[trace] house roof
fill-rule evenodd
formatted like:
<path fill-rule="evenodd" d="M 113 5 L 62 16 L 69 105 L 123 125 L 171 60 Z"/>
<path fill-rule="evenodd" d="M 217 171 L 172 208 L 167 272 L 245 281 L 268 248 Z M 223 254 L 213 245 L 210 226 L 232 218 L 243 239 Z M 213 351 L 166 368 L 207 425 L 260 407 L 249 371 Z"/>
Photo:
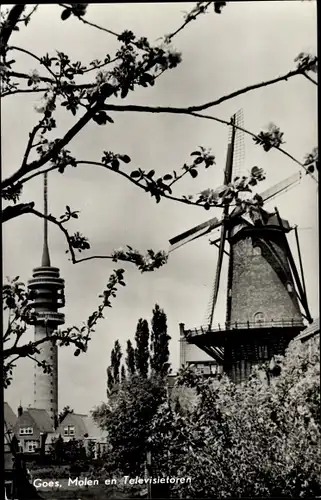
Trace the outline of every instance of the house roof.
<path fill-rule="evenodd" d="M 87 432 L 89 437 L 102 438 L 106 437 L 107 433 L 104 431 L 96 424 L 91 416 L 86 416 L 83 418 Z"/>
<path fill-rule="evenodd" d="M 77 434 L 80 434 L 82 436 L 88 434 L 88 438 L 98 438 L 98 439 L 106 437 L 106 432 L 102 431 L 94 421 L 92 417 L 87 415 L 82 414 L 70 413 L 64 419 L 60 424 L 57 430 L 58 433 L 62 434 L 65 425 L 71 423 L 77 427 Z"/>
<path fill-rule="evenodd" d="M 41 432 L 53 432 L 53 424 L 46 410 L 42 409 L 28 408 L 28 409 L 23 412 L 25 413 L 29 413 L 29 414 L 35 422 Z"/>
<path fill-rule="evenodd" d="M 295 339 L 296 340 L 301 340 L 302 342 L 306 341 L 313 336 L 317 334 L 319 334 L 320 330 L 319 318 L 317 318 L 298 335 Z"/>
<path fill-rule="evenodd" d="M 17 419 L 17 417 L 10 406 L 7 402 L 4 402 L 4 421 L 6 428 L 6 430 L 12 430 L 16 423 Z"/>

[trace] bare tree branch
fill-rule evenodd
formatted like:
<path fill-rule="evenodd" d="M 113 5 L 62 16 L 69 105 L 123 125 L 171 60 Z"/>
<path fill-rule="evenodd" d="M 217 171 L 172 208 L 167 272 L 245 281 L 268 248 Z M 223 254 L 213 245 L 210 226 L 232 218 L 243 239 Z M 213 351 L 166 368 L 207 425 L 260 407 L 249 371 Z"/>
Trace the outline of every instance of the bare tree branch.
<path fill-rule="evenodd" d="M 68 248 L 69 253 L 70 251 L 70 259 L 73 264 L 76 264 L 84 261 L 96 259 L 108 259 L 114 261 L 131 262 L 135 264 L 140 268 L 140 262 L 137 263 L 129 258 L 125 254 L 124 256 L 116 255 L 115 250 L 109 255 L 95 255 L 83 258 L 76 258 L 75 251 L 73 246 L 71 237 L 62 222 L 58 221 L 56 218 L 51 215 L 46 215 L 37 210 L 33 208 L 34 203 L 30 203 L 28 204 L 23 204 L 23 209 L 19 209 L 19 205 L 6 207 L 3 211 L 3 222 L 10 220 L 15 217 L 28 213 L 32 214 L 40 218 L 45 219 L 54 224 L 62 231 L 64 235 L 67 242 Z M 155 268 L 152 264 L 145 266 L 144 271 L 151 271 L 158 267 L 156 262 Z M 11 210 L 10 214 L 7 212 Z M 104 166 L 101 163 L 100 166 Z"/>
<path fill-rule="evenodd" d="M 23 169 L 26 167 L 29 155 L 31 150 L 33 146 L 33 142 L 37 133 L 42 126 L 44 121 L 44 117 L 33 129 L 29 134 L 29 138 L 22 162 L 21 169 Z"/>
<path fill-rule="evenodd" d="M 161 113 L 178 114 L 183 114 L 200 118 L 213 120 L 228 126 L 230 126 L 231 122 L 208 115 L 197 113 L 191 110 L 196 107 L 183 108 L 169 107 L 154 107 L 135 105 L 112 105 L 108 104 L 103 107 L 108 111 L 133 112 Z M 318 181 L 308 170 L 303 163 L 298 160 L 289 153 L 282 148 L 272 146 L 276 149 L 288 157 L 306 171 L 306 173 L 310 175 L 313 180 L 318 183 Z M 235 129 L 236 128 L 253 137 L 253 138 L 257 138 L 258 136 L 246 129 L 235 125 Z"/>
<path fill-rule="evenodd" d="M 46 68 L 49 73 L 53 76 L 54 80 L 55 81 L 57 77 L 53 71 L 47 66 L 43 64 L 40 58 L 33 53 L 25 49 L 15 46 L 12 46 L 8 47 L 8 50 L 15 50 L 26 54 L 38 61 L 38 63 Z"/>
<path fill-rule="evenodd" d="M 64 87 L 65 90 L 74 90 L 89 89 L 93 88 L 96 84 L 97 83 L 77 84 L 67 83 Z M 18 79 L 28 80 L 30 79 L 30 75 L 23 73 L 11 71 L 9 71 L 6 75 L 14 77 Z M 48 83 L 51 85 L 55 85 L 57 81 L 53 79 L 48 77 L 38 75 L 37 77 L 41 82 Z M 93 68 L 91 69 L 95 69 L 97 68 Z M 46 88 L 45 91 L 47 90 Z"/>
<path fill-rule="evenodd" d="M 279 151 L 283 154 L 285 155 L 305 170 L 306 174 L 310 176 L 317 184 L 319 182 L 318 181 L 309 171 L 305 165 L 294 157 L 289 153 L 285 150 L 283 148 L 279 147 L 271 146 L 275 149 Z M 216 121 L 217 122 L 230 126 L 231 125 L 230 121 L 228 121 L 214 117 L 210 115 L 206 115 L 197 113 L 190 113 L 191 115 L 196 117 L 203 118 Z M 239 130 L 253 137 L 254 138 L 258 138 L 258 136 L 250 131 L 242 127 L 238 126 L 234 123 L 234 127 Z"/>
<path fill-rule="evenodd" d="M 98 166 L 111 171 L 124 177 L 132 183 L 141 189 L 147 192 L 146 186 L 141 184 L 124 171 L 119 170 L 115 171 L 112 167 L 99 162 L 87 160 L 76 161 L 76 165 L 87 165 Z M 162 197 L 188 205 L 192 205 L 200 207 L 204 209 L 204 206 L 194 201 L 189 200 L 184 198 L 175 197 L 175 196 L 164 193 Z M 59 169 L 56 165 L 51 167 L 37 172 L 21 180 L 19 184 L 24 184 L 33 178 L 48 172 Z M 3 215 L 3 221 L 6 221 L 12 218 L 14 218 L 21 215 L 18 209 L 15 216 L 14 214 L 8 218 L 6 217 L 5 208 Z M 172 181 L 169 185 L 170 186 L 187 174 L 189 172 L 185 170 L 182 174 Z M 224 205 L 218 204 L 210 204 L 210 207 L 220 208 Z M 31 210 L 26 209 L 23 213 L 27 213 Z M 14 207 L 6 207 L 14 209 L 19 206 L 17 205 Z"/>
<path fill-rule="evenodd" d="M 5 97 L 17 94 L 24 93 L 36 93 L 45 92 L 48 90 L 45 88 L 36 88 L 32 89 L 28 88 L 26 89 L 18 89 L 10 91 L 4 92 L 1 96 L 1 97 Z"/>
<path fill-rule="evenodd" d="M 65 135 L 62 139 L 58 140 L 52 148 L 38 160 L 33 161 L 32 163 L 28 164 L 23 167 L 19 168 L 16 172 L 9 177 L 3 181 L 1 187 L 3 189 L 9 186 L 20 179 L 24 175 L 30 172 L 39 168 L 44 165 L 56 154 L 66 145 L 70 142 L 71 139 L 77 135 L 80 131 L 91 119 L 97 111 L 99 109 L 100 105 L 96 103 L 87 111 Z"/>
<path fill-rule="evenodd" d="M 302 69 L 296 69 L 280 77 L 270 80 L 249 86 L 221 97 L 218 99 L 201 105 L 185 107 L 186 108 L 178 107 L 154 106 L 156 107 L 140 105 L 120 105 L 104 104 L 104 109 L 109 111 L 161 113 L 186 114 L 192 116 L 197 116 L 195 112 L 206 109 L 210 107 L 216 106 L 227 100 L 232 99 L 239 95 L 246 93 L 252 90 L 271 85 L 283 80 L 286 81 L 290 78 L 296 75 L 302 74 Z M 17 170 L 13 175 L 2 182 L 2 189 L 6 187 L 20 179 L 23 175 L 41 167 L 66 145 L 67 145 L 74 136 L 87 124 L 98 109 L 100 105 L 96 104 L 91 108 L 80 119 L 67 133 L 64 137 L 58 141 L 52 149 L 39 160 L 35 161 L 21 169 Z M 295 159 L 291 155 L 280 148 L 277 148 L 298 164 L 305 169 L 302 163 Z M 216 118 L 203 115 L 205 116 L 198 116 L 209 119 L 215 119 Z M 222 120 L 221 123 L 230 124 Z M 257 137 L 254 134 L 250 133 L 253 137 Z M 312 177 L 316 182 L 316 178 Z M 216 121 L 220 121 L 218 118 Z"/>
<path fill-rule="evenodd" d="M 118 37 L 119 35 L 119 34 L 113 31 L 106 28 L 100 26 L 85 19 L 81 16 L 76 16 L 78 20 L 84 23 L 85 24 L 112 35 Z M 69 4 L 58 4 L 65 9 L 70 9 L 70 6 L 72 6 L 72 4 L 68 5 Z"/>

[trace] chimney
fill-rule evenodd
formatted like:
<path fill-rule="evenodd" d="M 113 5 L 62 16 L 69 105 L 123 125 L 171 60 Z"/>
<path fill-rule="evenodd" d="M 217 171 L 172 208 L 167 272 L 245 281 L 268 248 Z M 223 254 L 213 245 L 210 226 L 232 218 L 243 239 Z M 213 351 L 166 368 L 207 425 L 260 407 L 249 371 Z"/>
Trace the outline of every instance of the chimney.
<path fill-rule="evenodd" d="M 22 406 L 20 404 L 17 411 L 18 413 L 18 417 L 22 416 L 23 410 Z"/>

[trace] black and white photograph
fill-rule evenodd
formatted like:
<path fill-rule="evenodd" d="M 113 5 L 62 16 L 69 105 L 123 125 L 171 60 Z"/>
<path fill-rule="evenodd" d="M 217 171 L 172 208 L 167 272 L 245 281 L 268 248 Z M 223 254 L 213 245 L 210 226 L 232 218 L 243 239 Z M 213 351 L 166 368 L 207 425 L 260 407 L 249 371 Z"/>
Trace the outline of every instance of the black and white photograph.
<path fill-rule="evenodd" d="M 4 499 L 9 500 L 86 500 L 260 498 L 321 498 L 320 334 L 319 330 L 318 101 L 317 0 L 257 0 L 253 1 L 1 4 L 0 15 L 2 259 L 3 332 L 2 337 L 4 443 Z"/>

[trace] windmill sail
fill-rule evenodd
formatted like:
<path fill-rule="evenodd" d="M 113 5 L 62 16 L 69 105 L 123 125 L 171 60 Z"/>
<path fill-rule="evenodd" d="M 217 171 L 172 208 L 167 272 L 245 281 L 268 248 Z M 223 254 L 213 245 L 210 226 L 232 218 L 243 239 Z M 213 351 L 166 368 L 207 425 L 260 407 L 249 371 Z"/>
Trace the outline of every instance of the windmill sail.
<path fill-rule="evenodd" d="M 243 109 L 241 109 L 236 112 L 234 116 L 235 123 L 239 128 L 235 128 L 235 135 L 233 153 L 233 158 L 232 171 L 233 173 L 232 180 L 237 176 L 239 177 L 246 176 L 247 172 L 245 166 L 245 145 L 244 132 L 240 129 L 244 128 L 244 116 Z"/>
<path fill-rule="evenodd" d="M 177 236 L 169 240 L 171 246 L 169 251 L 172 251 L 189 242 L 210 232 L 221 225 L 221 221 L 215 217 L 189 230 L 184 232 Z"/>
<path fill-rule="evenodd" d="M 224 254 L 224 250 L 227 232 L 226 224 L 226 220 L 228 216 L 230 206 L 226 205 L 223 210 L 223 217 L 220 240 L 218 258 L 214 283 L 213 294 L 211 304 L 211 311 L 209 321 L 209 328 L 211 329 L 213 321 L 214 311 L 216 304 L 218 296 L 220 281 L 223 260 Z M 227 186 L 231 182 L 233 171 L 233 167 L 234 151 L 236 130 L 234 126 L 237 119 L 237 115 L 234 115 L 231 121 L 232 125 L 230 139 L 228 146 L 227 154 L 226 165 L 224 173 L 224 181 Z"/>
<path fill-rule="evenodd" d="M 292 187 L 301 180 L 302 176 L 301 172 L 298 172 L 289 177 L 268 189 L 261 193 L 260 196 L 262 197 L 263 201 L 267 201 L 273 198 L 290 187 Z"/>
<path fill-rule="evenodd" d="M 207 234 L 221 226 L 222 221 L 215 217 L 203 223 L 188 230 L 169 240 L 171 246 L 168 252 L 170 252 L 189 242 L 206 234 Z M 288 189 L 291 188 L 301 180 L 302 176 L 301 172 L 298 172 L 259 194 L 265 202 L 272 200 L 272 199 Z M 230 218 L 241 215 L 243 211 L 240 207 L 232 212 Z"/>

